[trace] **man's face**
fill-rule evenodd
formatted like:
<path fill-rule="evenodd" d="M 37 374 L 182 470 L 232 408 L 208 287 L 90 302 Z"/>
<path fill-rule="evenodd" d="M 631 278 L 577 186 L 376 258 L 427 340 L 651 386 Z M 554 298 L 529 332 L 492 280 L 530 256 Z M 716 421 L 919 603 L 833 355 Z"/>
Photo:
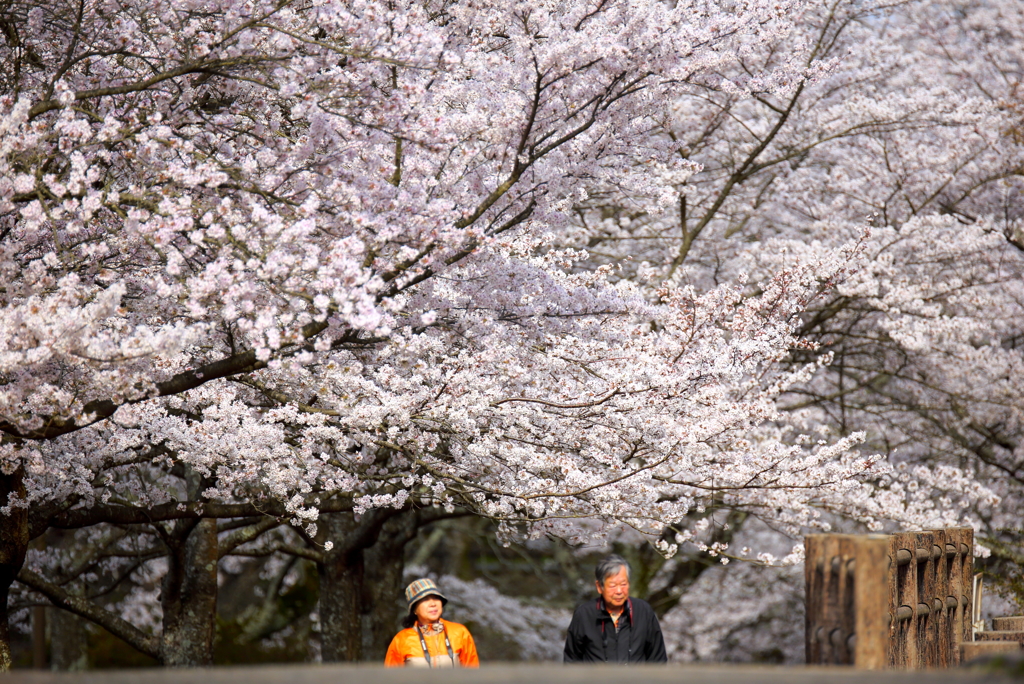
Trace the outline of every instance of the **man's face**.
<path fill-rule="evenodd" d="M 604 583 L 598 582 L 595 583 L 598 592 L 604 601 L 606 608 L 610 611 L 617 611 L 622 609 L 629 596 L 629 580 L 625 567 L 620 567 L 619 571 L 615 574 L 610 575 L 605 578 Z"/>

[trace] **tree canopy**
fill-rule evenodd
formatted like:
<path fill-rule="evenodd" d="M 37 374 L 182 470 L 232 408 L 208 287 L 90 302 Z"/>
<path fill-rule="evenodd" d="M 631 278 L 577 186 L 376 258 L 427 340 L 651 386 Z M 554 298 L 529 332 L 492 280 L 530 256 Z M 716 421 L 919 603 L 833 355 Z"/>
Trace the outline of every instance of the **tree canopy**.
<path fill-rule="evenodd" d="M 1011 515 L 1022 494 L 1020 391 L 1022 105 L 1024 9 L 995 0 L 682 1 L 449 2 L 349 0 L 96 0 L 65 4 L 8 0 L 0 32 L 0 480 L 5 496 L 0 532 L 0 599 L 15 582 L 106 628 L 142 652 L 170 665 L 211 663 L 219 565 L 270 557 L 312 562 L 318 575 L 323 659 L 362 658 L 363 627 L 348 620 L 400 584 L 404 547 L 423 527 L 460 515 L 491 519 L 503 540 L 555 538 L 577 545 L 629 528 L 666 557 L 713 559 L 774 563 L 769 547 L 736 550 L 715 509 L 792 535 L 845 523 L 868 529 L 974 523 L 999 559 L 1020 563 L 1020 534 Z M 379 639 L 395 616 L 386 610 L 368 629 Z M 162 585 L 158 611 L 149 589 Z"/>

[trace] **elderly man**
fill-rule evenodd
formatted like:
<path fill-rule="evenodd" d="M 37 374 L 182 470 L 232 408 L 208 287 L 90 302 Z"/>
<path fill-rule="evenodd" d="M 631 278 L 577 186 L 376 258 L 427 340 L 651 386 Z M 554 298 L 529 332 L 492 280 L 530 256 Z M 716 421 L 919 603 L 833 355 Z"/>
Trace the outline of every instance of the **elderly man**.
<path fill-rule="evenodd" d="M 597 566 L 595 572 L 598 599 L 583 602 L 575 611 L 567 633 L 564 651 L 564 662 L 643 663 L 665 663 L 667 658 L 659 622 L 651 606 L 645 600 L 629 597 L 629 565 L 623 557 L 614 554 L 606 557 Z"/>

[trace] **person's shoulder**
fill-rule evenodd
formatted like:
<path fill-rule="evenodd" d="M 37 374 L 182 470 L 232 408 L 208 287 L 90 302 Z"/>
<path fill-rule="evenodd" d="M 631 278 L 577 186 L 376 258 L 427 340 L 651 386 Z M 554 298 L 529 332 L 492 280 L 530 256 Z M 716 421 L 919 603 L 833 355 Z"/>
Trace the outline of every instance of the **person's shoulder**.
<path fill-rule="evenodd" d="M 416 637 L 416 630 L 413 626 L 408 628 L 403 628 L 395 635 L 394 640 L 401 640 L 406 639 L 412 637 Z"/>
<path fill-rule="evenodd" d="M 648 614 L 646 613 L 654 614 L 654 609 L 646 600 L 638 598 L 630 597 L 634 612 Z"/>
<path fill-rule="evenodd" d="M 464 632 L 468 633 L 469 631 L 467 627 L 461 623 L 453 622 L 443 618 L 440 619 L 445 628 L 451 632 Z"/>
<path fill-rule="evenodd" d="M 587 599 L 578 604 L 574 611 L 574 616 L 579 615 L 596 614 L 598 610 L 597 605 L 597 601 L 594 599 Z"/>

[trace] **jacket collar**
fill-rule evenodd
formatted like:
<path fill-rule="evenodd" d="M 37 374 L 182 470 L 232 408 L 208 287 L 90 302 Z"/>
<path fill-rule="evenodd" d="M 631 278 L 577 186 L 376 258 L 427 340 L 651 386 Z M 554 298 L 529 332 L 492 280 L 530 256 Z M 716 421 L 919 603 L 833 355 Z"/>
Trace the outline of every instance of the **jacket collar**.
<path fill-rule="evenodd" d="M 628 615 L 629 622 L 633 625 L 633 608 L 631 598 L 628 597 L 623 612 Z M 607 610 L 604 600 L 599 597 L 596 602 L 596 606 L 599 612 L 599 617 L 601 617 L 600 612 L 610 616 L 610 614 Z"/>

